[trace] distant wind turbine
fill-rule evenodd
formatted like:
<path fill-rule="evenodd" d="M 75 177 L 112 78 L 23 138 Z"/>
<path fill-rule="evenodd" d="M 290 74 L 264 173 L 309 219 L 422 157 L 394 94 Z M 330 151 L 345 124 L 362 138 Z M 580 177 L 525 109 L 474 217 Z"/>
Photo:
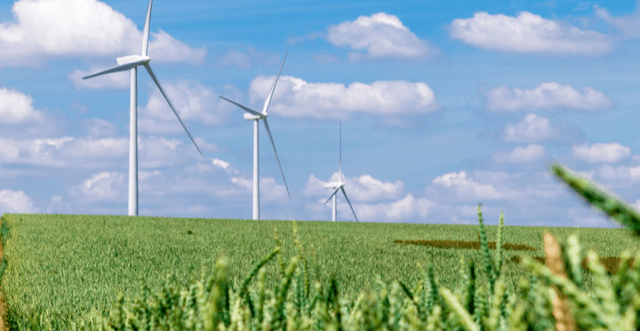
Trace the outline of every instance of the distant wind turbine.
<path fill-rule="evenodd" d="M 147 13 L 143 32 L 142 47 L 142 54 L 126 56 L 117 58 L 118 66 L 84 77 L 86 79 L 110 73 L 130 70 L 131 74 L 130 101 L 130 144 L 129 181 L 128 215 L 133 216 L 138 216 L 138 166 L 137 141 L 137 67 L 143 65 L 146 69 L 164 97 L 201 155 L 202 153 L 161 86 L 157 78 L 149 65 L 151 58 L 147 55 L 148 51 L 150 20 L 153 0 L 150 0 Z"/>
<path fill-rule="evenodd" d="M 267 110 L 271 101 L 277 82 L 282 70 L 288 52 L 286 52 L 284 58 L 282 65 L 265 101 L 262 112 L 260 112 L 251 108 L 240 104 L 224 97 L 219 97 L 245 110 L 244 118 L 249 121 L 254 121 L 254 142 L 253 165 L 253 220 L 260 220 L 259 187 L 259 120 L 263 120 L 264 124 L 272 145 L 279 166 L 281 171 L 282 177 L 290 199 L 291 198 L 278 155 L 276 149 L 276 148 L 267 120 L 268 115 Z"/>
<path fill-rule="evenodd" d="M 345 197 L 352 211 L 357 222 L 359 222 L 356 215 L 354 210 L 348 198 L 344 189 L 345 183 L 342 182 L 341 161 L 342 160 L 341 155 L 341 121 L 340 123 L 340 148 L 339 171 L 339 177 L 338 182 L 330 182 L 324 184 L 326 188 L 330 189 L 334 189 L 333 193 L 330 196 L 325 203 L 325 206 L 333 197 L 332 220 L 334 223 L 337 219 L 337 191 L 341 190 Z"/>

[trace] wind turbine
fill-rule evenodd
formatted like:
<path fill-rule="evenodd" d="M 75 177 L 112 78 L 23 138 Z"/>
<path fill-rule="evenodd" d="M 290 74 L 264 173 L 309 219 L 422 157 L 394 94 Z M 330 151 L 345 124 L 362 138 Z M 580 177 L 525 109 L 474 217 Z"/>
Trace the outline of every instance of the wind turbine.
<path fill-rule="evenodd" d="M 130 120 L 129 187 L 128 215 L 133 216 L 138 216 L 138 166 L 137 143 L 137 66 L 144 66 L 166 100 L 201 155 L 202 153 L 161 86 L 157 78 L 149 65 L 151 59 L 148 55 L 148 50 L 150 19 L 153 0 L 150 0 L 144 26 L 142 44 L 142 54 L 126 56 L 117 58 L 118 66 L 84 77 L 86 79 L 110 73 L 130 70 L 131 74 L 130 101 Z"/>
<path fill-rule="evenodd" d="M 339 177 L 338 182 L 334 182 L 324 183 L 325 187 L 329 189 L 334 189 L 333 193 L 330 196 L 325 203 L 325 206 L 333 197 L 332 220 L 334 223 L 337 219 L 337 191 L 341 190 L 345 197 L 352 211 L 357 222 L 359 222 L 356 215 L 354 210 L 348 198 L 344 189 L 345 183 L 342 182 L 341 161 L 342 160 L 341 155 L 341 121 L 340 123 L 340 149 L 339 172 Z"/>
<path fill-rule="evenodd" d="M 241 108 L 247 112 L 244 115 L 245 120 L 254 121 L 254 142 L 253 165 L 253 220 L 260 220 L 259 190 L 259 121 L 262 120 L 264 124 L 272 145 L 279 166 L 281 171 L 282 177 L 290 199 L 291 198 L 278 155 L 276 149 L 276 148 L 267 120 L 268 115 L 267 110 L 271 101 L 274 91 L 288 52 L 286 52 L 278 74 L 265 101 L 262 112 L 260 112 L 251 108 L 240 104 L 224 97 L 219 97 Z"/>

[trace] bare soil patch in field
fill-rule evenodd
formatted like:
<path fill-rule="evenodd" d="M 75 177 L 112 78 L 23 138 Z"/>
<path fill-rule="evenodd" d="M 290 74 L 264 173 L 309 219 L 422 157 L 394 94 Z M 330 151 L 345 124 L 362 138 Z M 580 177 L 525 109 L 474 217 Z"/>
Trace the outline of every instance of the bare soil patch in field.
<path fill-rule="evenodd" d="M 434 247 L 438 248 L 461 249 L 480 249 L 481 245 L 480 241 L 464 241 L 442 240 L 396 240 L 393 242 L 397 243 L 419 245 L 425 245 Z M 503 243 L 503 250 L 520 250 L 535 251 L 536 249 L 530 246 L 526 245 L 519 244 Z M 496 249 L 496 242 L 488 242 L 489 249 Z"/>
<path fill-rule="evenodd" d="M 609 274 L 613 274 L 617 273 L 620 265 L 620 261 L 621 261 L 620 257 L 599 257 L 600 262 Z M 522 261 L 522 257 L 518 256 L 512 256 L 508 261 L 516 263 L 520 263 Z M 583 269 L 587 270 L 588 258 L 583 258 L 581 264 Z M 532 257 L 537 261 L 543 264 L 545 263 L 545 257 Z M 633 263 L 633 259 L 630 259 L 628 263 L 631 265 Z"/>
<path fill-rule="evenodd" d="M 442 240 L 395 240 L 394 243 L 395 243 L 430 246 L 438 248 L 457 249 L 480 249 L 481 245 L 480 241 L 464 241 Z M 600 261 L 609 274 L 616 274 L 619 267 L 621 259 L 618 257 L 600 257 Z M 505 243 L 504 242 L 503 247 L 504 250 L 526 251 L 535 251 L 536 249 L 528 245 Z M 519 263 L 523 260 L 521 256 L 513 256 L 506 261 L 515 263 Z M 581 264 L 586 271 L 588 262 L 587 258 L 583 258 Z M 537 261 L 543 264 L 545 263 L 544 257 L 532 257 Z M 496 249 L 496 242 L 488 242 L 489 249 Z M 633 264 L 633 258 L 628 262 Z"/>

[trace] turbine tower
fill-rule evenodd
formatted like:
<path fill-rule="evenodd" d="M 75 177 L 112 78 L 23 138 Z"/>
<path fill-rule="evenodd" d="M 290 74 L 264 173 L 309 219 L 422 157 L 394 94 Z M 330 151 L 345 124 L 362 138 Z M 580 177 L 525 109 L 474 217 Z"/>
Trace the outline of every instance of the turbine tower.
<path fill-rule="evenodd" d="M 342 182 L 341 161 L 342 160 L 341 155 L 341 121 L 340 123 L 340 148 L 339 171 L 339 177 L 338 182 L 334 182 L 324 183 L 325 187 L 329 189 L 334 189 L 333 193 L 330 196 L 325 203 L 325 206 L 333 197 L 332 212 L 332 220 L 334 223 L 337 219 L 337 191 L 341 190 L 350 207 L 357 222 L 359 222 L 356 215 L 354 210 L 348 198 L 344 189 L 345 183 Z"/>
<path fill-rule="evenodd" d="M 131 76 L 130 99 L 130 120 L 129 187 L 128 215 L 133 216 L 138 216 L 138 165 L 137 142 L 137 66 L 144 66 L 166 100 L 200 154 L 203 155 L 163 89 L 149 64 L 151 59 L 148 55 L 148 50 L 150 19 L 153 0 L 150 0 L 144 26 L 142 44 L 142 51 L 141 55 L 133 55 L 116 58 L 118 65 L 112 68 L 84 77 L 86 79 L 110 73 L 130 70 Z"/>
<path fill-rule="evenodd" d="M 271 142 L 282 176 L 289 198 L 291 198 L 281 165 L 267 120 L 268 115 L 267 110 L 271 101 L 274 91 L 288 52 L 286 52 L 284 57 L 282 65 L 265 101 L 262 112 L 260 112 L 251 108 L 240 104 L 224 97 L 219 97 L 241 108 L 247 112 L 244 115 L 245 120 L 254 121 L 254 136 L 253 171 L 253 220 L 260 220 L 259 189 L 259 121 L 263 120 L 264 125 Z"/>

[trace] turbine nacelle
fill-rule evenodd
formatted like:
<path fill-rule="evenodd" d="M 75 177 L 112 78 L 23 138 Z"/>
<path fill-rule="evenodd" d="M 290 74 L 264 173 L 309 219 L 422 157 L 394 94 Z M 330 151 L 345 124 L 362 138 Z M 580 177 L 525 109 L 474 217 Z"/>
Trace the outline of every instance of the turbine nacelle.
<path fill-rule="evenodd" d="M 150 62 L 150 57 L 142 55 L 129 55 L 131 56 L 126 56 L 117 58 L 117 64 L 119 65 L 135 63 L 139 63 L 139 65 L 143 65 Z"/>
<path fill-rule="evenodd" d="M 257 120 L 266 118 L 268 116 L 267 114 L 261 115 L 256 115 L 249 113 L 244 113 L 244 116 L 245 120 L 251 121 L 252 120 Z"/>
<path fill-rule="evenodd" d="M 329 183 L 324 183 L 325 188 L 330 189 L 336 189 L 336 188 L 344 186 L 344 183 L 338 182 L 327 182 Z"/>

